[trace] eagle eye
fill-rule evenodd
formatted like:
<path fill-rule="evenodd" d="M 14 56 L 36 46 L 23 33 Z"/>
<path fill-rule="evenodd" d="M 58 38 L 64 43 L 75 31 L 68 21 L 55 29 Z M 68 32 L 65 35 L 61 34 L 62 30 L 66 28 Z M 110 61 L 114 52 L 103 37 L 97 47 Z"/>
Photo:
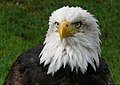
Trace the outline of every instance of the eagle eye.
<path fill-rule="evenodd" d="M 54 23 L 57 28 L 59 27 L 59 23 L 57 22 Z"/>
<path fill-rule="evenodd" d="M 79 22 L 75 22 L 74 24 L 76 28 L 80 28 L 82 24 L 82 22 L 80 20 Z"/>

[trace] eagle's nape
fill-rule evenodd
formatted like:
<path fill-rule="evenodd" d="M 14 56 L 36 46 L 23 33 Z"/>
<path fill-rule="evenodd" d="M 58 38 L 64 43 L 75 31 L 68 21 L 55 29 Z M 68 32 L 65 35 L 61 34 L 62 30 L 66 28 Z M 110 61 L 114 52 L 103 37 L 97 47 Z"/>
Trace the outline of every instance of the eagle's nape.
<path fill-rule="evenodd" d="M 80 72 L 79 71 L 77 75 L 75 69 L 72 73 L 70 70 L 70 67 L 68 66 L 67 65 L 65 69 L 62 69 L 62 68 L 52 76 L 51 74 L 47 75 L 47 73 L 46 75 L 48 67 L 46 65 L 45 69 L 43 64 L 40 65 L 39 62 L 38 56 L 40 52 L 44 46 L 43 45 L 39 45 L 31 49 L 25 53 L 19 56 L 15 63 L 12 66 L 7 76 L 3 85 L 114 85 L 114 83 L 111 78 L 110 71 L 109 73 L 108 67 L 104 60 L 102 59 L 100 59 L 100 66 L 97 70 L 96 73 L 89 64 L 88 69 L 85 75 Z"/>

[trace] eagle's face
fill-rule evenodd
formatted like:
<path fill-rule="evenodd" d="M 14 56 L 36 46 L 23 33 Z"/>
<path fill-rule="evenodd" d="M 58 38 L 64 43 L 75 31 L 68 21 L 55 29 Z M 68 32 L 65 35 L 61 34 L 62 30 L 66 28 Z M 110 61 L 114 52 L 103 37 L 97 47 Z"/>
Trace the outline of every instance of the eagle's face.
<path fill-rule="evenodd" d="M 42 51 L 40 55 L 40 63 L 43 63 L 44 61 L 44 65 L 51 64 L 49 65 L 48 74 L 50 73 L 55 74 L 53 73 L 60 69 L 61 66 L 65 67 L 67 63 L 71 68 L 71 70 L 76 69 L 76 71 L 80 68 L 84 74 L 87 69 L 88 64 L 89 62 L 94 69 L 95 71 L 96 67 L 96 65 L 99 66 L 100 47 L 99 42 L 99 36 L 100 32 L 98 28 L 97 21 L 91 14 L 79 7 L 68 7 L 68 6 L 59 9 L 53 12 L 49 20 L 49 27 L 48 32 L 46 36 L 45 42 L 45 46 Z M 95 65 L 94 65 L 94 61 L 97 64 Z"/>
<path fill-rule="evenodd" d="M 84 35 L 89 34 L 91 33 L 89 32 L 93 32 L 95 31 L 99 32 L 98 28 L 97 28 L 98 26 L 96 22 L 97 20 L 94 18 L 93 18 L 91 14 L 79 7 L 70 7 L 72 8 L 66 7 L 62 7 L 64 8 L 61 8 L 53 12 L 51 18 L 50 16 L 49 29 L 50 34 L 53 33 L 57 32 L 58 34 L 59 32 L 60 38 L 61 40 L 68 37 L 75 36 L 76 34 L 80 34 L 81 32 L 81 36 L 83 33 Z"/>

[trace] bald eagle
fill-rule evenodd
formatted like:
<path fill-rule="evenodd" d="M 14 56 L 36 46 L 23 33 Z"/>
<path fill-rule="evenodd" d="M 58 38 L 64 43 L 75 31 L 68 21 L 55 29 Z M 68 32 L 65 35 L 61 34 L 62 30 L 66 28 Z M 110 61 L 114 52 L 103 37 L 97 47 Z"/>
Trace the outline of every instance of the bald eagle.
<path fill-rule="evenodd" d="M 99 35 L 101 34 L 97 22 L 98 22 L 93 16 L 93 15 L 88 12 L 80 7 L 72 7 L 66 6 L 57 10 L 52 13 L 49 19 L 49 28 L 43 45 L 39 45 L 29 50 L 25 53 L 19 56 L 16 61 L 12 66 L 5 80 L 4 85 L 115 85 L 112 79 L 106 63 L 102 57 L 101 56 L 100 42 Z"/>

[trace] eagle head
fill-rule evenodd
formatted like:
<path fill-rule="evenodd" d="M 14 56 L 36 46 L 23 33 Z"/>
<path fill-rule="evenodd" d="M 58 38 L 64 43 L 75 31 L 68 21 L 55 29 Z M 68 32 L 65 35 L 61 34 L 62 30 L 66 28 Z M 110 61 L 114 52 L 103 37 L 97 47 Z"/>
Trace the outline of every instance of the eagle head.
<path fill-rule="evenodd" d="M 45 45 L 42 51 L 39 56 L 40 58 L 40 63 L 44 63 L 44 65 L 49 65 L 47 74 L 53 74 L 62 67 L 65 68 L 66 65 L 70 66 L 72 72 L 74 68 L 77 72 L 79 68 L 80 70 L 83 74 L 87 71 L 87 67 L 89 63 L 93 68 L 95 71 L 99 64 L 100 50 L 100 46 L 99 42 L 100 42 L 99 36 L 100 32 L 98 28 L 97 21 L 93 16 L 93 15 L 88 12 L 80 7 L 72 7 L 66 6 L 59 9 L 58 9 L 52 13 L 49 19 L 49 28 L 45 38 L 44 45 Z"/>

